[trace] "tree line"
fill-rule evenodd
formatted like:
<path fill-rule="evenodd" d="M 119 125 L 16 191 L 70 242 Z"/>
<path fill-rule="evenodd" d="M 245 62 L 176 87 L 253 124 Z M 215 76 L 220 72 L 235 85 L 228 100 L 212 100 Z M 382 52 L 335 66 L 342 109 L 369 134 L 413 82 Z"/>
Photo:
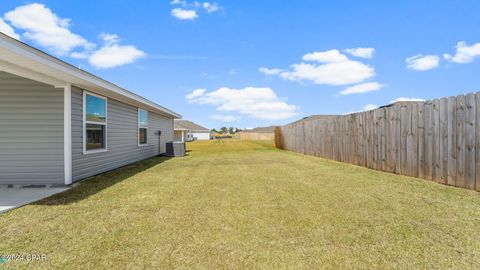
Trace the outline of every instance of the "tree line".
<path fill-rule="evenodd" d="M 223 126 L 218 130 L 214 128 L 211 131 L 215 133 L 224 134 L 236 134 L 234 133 L 238 132 L 242 130 L 239 128 L 233 127 L 229 127 Z"/>

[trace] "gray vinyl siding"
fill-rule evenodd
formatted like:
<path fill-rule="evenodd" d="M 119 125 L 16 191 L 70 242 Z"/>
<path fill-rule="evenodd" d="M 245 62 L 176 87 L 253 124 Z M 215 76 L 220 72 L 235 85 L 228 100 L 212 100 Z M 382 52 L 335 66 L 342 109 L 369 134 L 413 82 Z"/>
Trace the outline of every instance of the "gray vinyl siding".
<path fill-rule="evenodd" d="M 73 181 L 75 181 L 139 161 L 165 152 L 166 147 L 165 142 L 173 140 L 173 118 L 169 118 L 149 112 L 148 145 L 138 147 L 138 123 L 137 119 L 138 115 L 138 108 L 110 98 L 108 98 L 107 105 L 107 145 L 108 151 L 99 153 L 83 154 L 83 93 L 82 89 L 76 87 L 72 87 L 72 169 Z M 161 130 L 162 134 L 160 139 L 161 143 L 161 150 L 159 147 L 159 136 L 154 133 Z"/>
<path fill-rule="evenodd" d="M 51 86 L 0 71 L 0 184 L 41 184 L 64 183 L 63 116 L 63 89 L 57 89 Z"/>

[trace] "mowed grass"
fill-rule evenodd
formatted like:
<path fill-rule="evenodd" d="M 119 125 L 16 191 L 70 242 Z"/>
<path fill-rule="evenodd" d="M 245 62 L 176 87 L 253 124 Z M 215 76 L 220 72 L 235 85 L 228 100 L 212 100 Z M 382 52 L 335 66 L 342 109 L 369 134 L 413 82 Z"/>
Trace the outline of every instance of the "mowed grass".
<path fill-rule="evenodd" d="M 181 158 L 154 158 L 92 178 L 66 192 L 25 207 L 0 215 L 0 254 L 47 254 L 47 260 L 42 262 L 9 262 L 0 264 L 3 268 L 82 269 L 140 269 L 145 268 L 168 269 L 318 269 L 480 269 L 480 193 L 441 185 L 418 179 L 394 175 L 322 159 L 274 149 L 271 142 L 254 142 L 227 140 L 190 143 L 188 156 Z"/>

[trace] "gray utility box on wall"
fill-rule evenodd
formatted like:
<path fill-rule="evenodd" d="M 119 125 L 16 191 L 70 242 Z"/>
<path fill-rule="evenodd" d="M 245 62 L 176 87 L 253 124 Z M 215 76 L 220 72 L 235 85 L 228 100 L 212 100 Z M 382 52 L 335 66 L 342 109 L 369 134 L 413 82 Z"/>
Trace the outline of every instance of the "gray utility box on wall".
<path fill-rule="evenodd" d="M 176 157 L 185 156 L 186 150 L 186 146 L 184 142 L 167 142 L 166 147 L 166 155 L 172 157 Z"/>

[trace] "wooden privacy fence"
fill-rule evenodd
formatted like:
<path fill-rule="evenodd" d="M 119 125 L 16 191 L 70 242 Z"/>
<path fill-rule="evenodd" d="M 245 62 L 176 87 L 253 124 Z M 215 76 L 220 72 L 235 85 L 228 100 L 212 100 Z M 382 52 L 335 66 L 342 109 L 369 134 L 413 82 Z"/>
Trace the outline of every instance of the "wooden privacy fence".
<path fill-rule="evenodd" d="M 272 132 L 268 133 L 254 132 L 240 132 L 236 134 L 238 139 L 243 140 L 273 140 L 274 138 L 274 133 Z"/>
<path fill-rule="evenodd" d="M 294 151 L 308 155 L 317 156 L 393 173 L 422 178 L 444 184 L 480 191 L 480 93 L 476 93 L 422 102 L 401 102 L 369 111 L 339 116 L 313 116 L 275 129 L 275 142 L 278 148 Z"/>

